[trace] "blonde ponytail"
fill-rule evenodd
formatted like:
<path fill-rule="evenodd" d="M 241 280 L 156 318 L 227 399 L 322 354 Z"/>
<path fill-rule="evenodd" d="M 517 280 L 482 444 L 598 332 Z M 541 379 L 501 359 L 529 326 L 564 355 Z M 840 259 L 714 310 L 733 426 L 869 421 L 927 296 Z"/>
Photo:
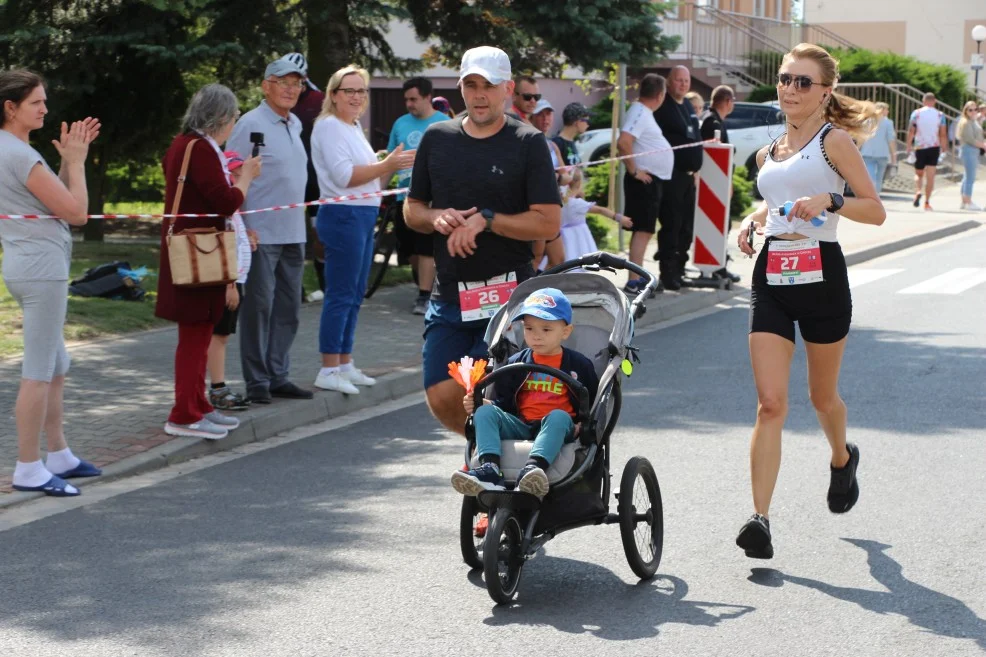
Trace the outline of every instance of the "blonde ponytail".
<path fill-rule="evenodd" d="M 871 102 L 858 100 L 841 94 L 832 93 L 825 111 L 825 119 L 836 127 L 845 130 L 858 145 L 869 139 L 878 127 L 881 116 L 880 110 Z"/>

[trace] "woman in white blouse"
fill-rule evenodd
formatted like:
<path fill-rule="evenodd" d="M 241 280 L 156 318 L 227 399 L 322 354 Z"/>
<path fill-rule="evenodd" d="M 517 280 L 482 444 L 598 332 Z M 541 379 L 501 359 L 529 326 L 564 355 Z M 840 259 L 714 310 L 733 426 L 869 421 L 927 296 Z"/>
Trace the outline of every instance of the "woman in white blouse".
<path fill-rule="evenodd" d="M 351 394 L 359 393 L 357 386 L 371 386 L 376 382 L 356 368 L 351 358 L 358 315 L 365 292 L 373 253 L 373 233 L 380 206 L 380 196 L 346 202 L 322 205 L 318 211 L 316 227 L 318 236 L 325 249 L 325 291 L 319 337 L 322 366 L 315 381 L 315 387 Z M 311 151 L 322 198 L 328 198 L 381 191 L 397 170 L 412 168 L 415 151 L 405 151 L 402 144 L 379 163 L 358 122 L 367 107 L 370 77 L 367 71 L 351 65 L 335 72 L 328 82 L 322 110 L 314 126 L 311 139 Z"/>

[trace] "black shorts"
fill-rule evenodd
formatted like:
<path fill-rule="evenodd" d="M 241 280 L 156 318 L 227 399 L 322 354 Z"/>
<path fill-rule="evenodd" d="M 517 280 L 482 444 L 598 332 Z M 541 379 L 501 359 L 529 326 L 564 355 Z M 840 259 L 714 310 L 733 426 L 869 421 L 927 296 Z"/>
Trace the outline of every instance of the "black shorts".
<path fill-rule="evenodd" d="M 624 215 L 631 218 L 633 222 L 632 232 L 654 233 L 656 229 L 656 223 L 662 196 L 663 182 L 653 174 L 651 183 L 644 183 L 628 174 L 623 179 L 624 195 Z"/>
<path fill-rule="evenodd" d="M 778 238 L 768 238 L 760 252 L 753 272 L 750 311 L 750 333 L 761 332 L 774 333 L 795 343 L 794 323 L 797 322 L 803 340 L 810 343 L 827 344 L 838 342 L 848 334 L 852 315 L 852 303 L 846 264 L 840 245 L 836 242 L 819 242 L 824 280 L 822 282 L 788 286 L 768 285 L 766 279 L 767 250 L 768 244 Z"/>
<path fill-rule="evenodd" d="M 916 160 L 914 166 L 915 170 L 922 170 L 926 167 L 937 167 L 941 151 L 939 146 L 929 148 L 917 149 L 915 152 L 915 156 Z"/>
<path fill-rule="evenodd" d="M 236 333 L 239 305 L 236 310 L 232 310 L 224 306 L 224 311 L 222 316 L 214 328 L 213 334 L 219 336 L 228 336 Z M 242 300 L 244 288 L 243 284 L 236 284 L 240 297 L 240 305 L 242 305 Z"/>
<path fill-rule="evenodd" d="M 394 229 L 397 239 L 397 251 L 399 263 L 406 264 L 411 256 L 426 256 L 433 257 L 434 253 L 433 240 L 433 235 L 418 233 L 407 226 L 403 216 L 403 201 L 395 201 L 387 210 L 394 223 Z"/>

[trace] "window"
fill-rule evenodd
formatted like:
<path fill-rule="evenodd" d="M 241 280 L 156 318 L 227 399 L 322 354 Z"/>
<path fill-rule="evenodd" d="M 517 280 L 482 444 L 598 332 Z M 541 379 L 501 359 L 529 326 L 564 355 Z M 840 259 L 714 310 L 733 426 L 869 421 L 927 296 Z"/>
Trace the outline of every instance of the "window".
<path fill-rule="evenodd" d="M 766 7 L 765 9 L 766 0 L 754 0 L 754 8 L 753 12 L 754 16 L 759 17 L 764 17 L 766 13 Z"/>
<path fill-rule="evenodd" d="M 783 12 L 783 3 L 788 0 L 775 0 L 775 18 L 780 21 L 784 19 Z"/>

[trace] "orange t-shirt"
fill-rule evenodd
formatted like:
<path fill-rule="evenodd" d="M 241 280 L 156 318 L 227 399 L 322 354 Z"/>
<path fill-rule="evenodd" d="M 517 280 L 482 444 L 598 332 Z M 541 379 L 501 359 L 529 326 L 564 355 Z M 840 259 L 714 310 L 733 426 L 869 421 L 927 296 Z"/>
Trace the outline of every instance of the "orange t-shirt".
<path fill-rule="evenodd" d="M 517 406 L 520 417 L 527 422 L 542 420 L 549 412 L 558 409 L 563 410 L 574 417 L 574 410 L 569 397 L 567 386 L 559 380 L 549 375 L 537 372 L 531 372 L 528 376 L 521 387 L 517 397 Z M 533 354 L 534 363 L 561 370 L 563 353 L 552 356 L 541 356 Z"/>

